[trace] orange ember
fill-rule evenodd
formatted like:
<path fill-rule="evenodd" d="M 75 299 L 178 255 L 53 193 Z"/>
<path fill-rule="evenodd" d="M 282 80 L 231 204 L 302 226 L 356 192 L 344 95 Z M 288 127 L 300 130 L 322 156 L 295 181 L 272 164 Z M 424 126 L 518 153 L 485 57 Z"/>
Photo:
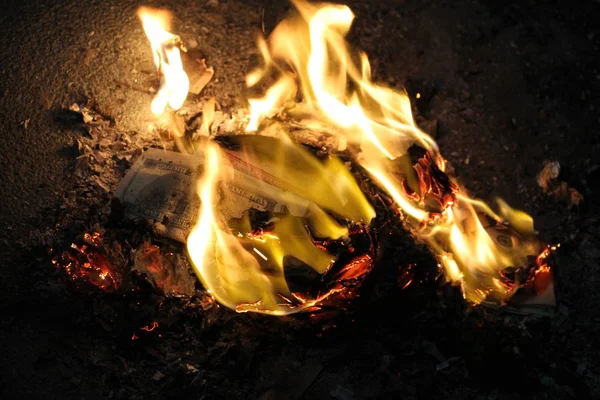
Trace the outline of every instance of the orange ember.
<path fill-rule="evenodd" d="M 82 282 L 97 287 L 106 292 L 114 292 L 121 286 L 123 278 L 119 268 L 111 261 L 105 251 L 100 234 L 96 232 L 92 234 L 85 233 L 83 237 L 83 244 L 79 244 L 73 243 L 69 249 L 63 252 L 57 257 L 52 260 L 52 263 L 62 268 L 70 279 L 75 282 Z"/>
<path fill-rule="evenodd" d="M 141 328 L 140 329 L 147 332 L 151 332 L 155 330 L 159 325 L 158 322 L 154 321 L 153 321 L 151 325 L 145 326 Z"/>

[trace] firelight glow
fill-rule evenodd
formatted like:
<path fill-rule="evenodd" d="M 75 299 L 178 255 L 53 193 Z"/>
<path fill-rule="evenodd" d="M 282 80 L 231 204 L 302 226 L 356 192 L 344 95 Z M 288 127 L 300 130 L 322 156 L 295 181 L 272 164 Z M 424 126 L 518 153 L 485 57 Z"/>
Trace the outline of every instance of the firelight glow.
<path fill-rule="evenodd" d="M 246 77 L 248 87 L 262 84 L 267 78 L 278 77 L 262 97 L 249 99 L 250 116 L 246 131 L 260 135 L 261 124 L 290 104 L 305 117 L 296 122 L 309 128 L 315 120 L 326 124 L 347 143 L 357 145 L 361 150 L 355 159 L 388 194 L 411 226 L 415 235 L 430 246 L 449 280 L 460 284 L 466 299 L 477 304 L 490 297 L 506 301 L 524 282 L 507 279 L 504 274 L 506 268 L 528 266 L 528 256 L 536 256 L 541 250 L 535 236 L 531 217 L 510 207 L 500 200 L 498 214 L 483 202 L 471 199 L 454 180 L 442 185 L 437 180 L 446 179 L 445 162 L 434 140 L 418 128 L 412 116 L 410 101 L 406 93 L 371 81 L 370 63 L 364 53 L 353 54 L 345 39 L 354 18 L 352 11 L 345 5 L 293 1 L 299 15 L 282 21 L 267 39 L 261 37 L 257 44 L 265 62 Z M 227 152 L 210 141 L 199 151 L 205 159 L 204 173 L 198 184 L 198 192 L 202 205 L 198 221 L 188 238 L 187 249 L 198 277 L 219 303 L 240 312 L 252 311 L 276 315 L 285 315 L 308 309 L 332 293 L 327 291 L 312 299 L 305 299 L 290 291 L 284 275 L 284 259 L 291 256 L 307 264 L 320 274 L 324 274 L 335 260 L 334 256 L 313 244 L 310 233 L 334 240 L 347 236 L 347 228 L 332 218 L 330 212 L 354 222 L 368 223 L 376 215 L 345 165 L 333 156 L 322 162 L 289 140 L 281 140 L 277 148 L 251 147 L 249 158 L 268 164 L 267 171 L 278 171 L 273 179 L 287 188 L 280 199 L 284 204 L 307 205 L 303 219 L 288 215 L 272 218 L 273 231 L 253 233 L 248 218 L 243 220 L 243 233 L 233 234 L 219 216 L 219 185 L 230 180 L 234 170 Z M 154 12 L 145 9 L 139 13 L 153 48 L 155 61 L 165 80 L 152 105 L 152 112 L 162 113 L 167 105 L 176 110 L 183 104 L 189 83 L 183 71 L 176 36 L 166 31 L 168 24 Z M 407 157 L 410 146 L 420 148 L 424 154 L 412 163 L 399 167 L 397 162 Z M 302 95 L 302 103 L 292 103 L 298 92 Z"/>

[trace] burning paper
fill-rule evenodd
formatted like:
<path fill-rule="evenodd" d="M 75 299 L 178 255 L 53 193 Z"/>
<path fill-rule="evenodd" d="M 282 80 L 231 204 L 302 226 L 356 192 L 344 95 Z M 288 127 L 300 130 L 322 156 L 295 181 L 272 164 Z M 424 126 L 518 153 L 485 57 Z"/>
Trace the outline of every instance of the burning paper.
<path fill-rule="evenodd" d="M 252 311 L 276 315 L 284 315 L 310 309 L 325 298 L 342 290 L 341 288 L 320 291 L 310 297 L 292 291 L 286 278 L 286 268 L 292 261 L 306 266 L 320 276 L 326 275 L 335 264 L 336 258 L 320 241 L 342 241 L 348 238 L 350 223 L 367 223 L 374 217 L 374 211 L 345 167 L 338 159 L 331 157 L 323 161 L 317 159 L 301 147 L 288 141 L 258 136 L 235 137 L 240 148 L 237 153 L 221 149 L 213 142 L 201 148 L 206 159 L 205 172 L 198 185 L 198 195 L 202 204 L 198 222 L 188 237 L 187 249 L 199 277 L 204 285 L 219 302 L 240 312 Z M 284 204 L 279 213 L 268 213 L 263 225 L 257 227 L 247 215 L 238 220 L 234 226 L 228 227 L 220 212 L 222 201 L 217 188 L 240 182 L 235 176 L 246 176 L 246 182 L 253 182 L 253 187 L 247 189 L 249 193 L 268 194 L 275 205 Z M 369 263 L 363 263 L 365 269 L 370 270 Z M 349 224 L 339 223 L 345 219 Z"/>
<path fill-rule="evenodd" d="M 192 155 L 149 149 L 133 166 L 115 193 L 128 215 L 149 219 L 158 234 L 183 242 L 187 239 L 188 251 L 203 283 L 220 302 L 240 311 L 250 310 L 284 314 L 312 307 L 317 300 L 292 294 L 285 276 L 285 266 L 296 263 L 307 266 L 320 275 L 327 273 L 336 262 L 336 255 L 328 251 L 325 244 L 319 244 L 319 240 L 341 240 L 349 235 L 348 228 L 326 212 L 323 206 L 350 221 L 369 221 L 375 214 L 354 180 L 341 162 L 335 158 L 319 161 L 306 150 L 292 143 L 259 136 L 243 136 L 231 139 L 236 150 L 218 148 L 214 143 L 209 144 L 210 152 Z M 341 271 L 339 279 L 362 275 L 357 272 Z M 201 176 L 200 199 L 194 195 L 195 182 Z M 370 269 L 370 262 L 355 262 L 361 271 Z M 262 213 L 262 220 L 250 216 L 249 212 Z M 197 219 L 202 222 L 189 231 Z M 214 247 L 215 239 L 224 245 Z M 308 184 L 314 189 L 307 191 Z"/>
<path fill-rule="evenodd" d="M 508 279 L 505 270 L 513 268 L 531 268 L 531 261 L 541 250 L 534 233 L 532 218 L 500 201 L 498 214 L 482 202 L 469 198 L 465 191 L 445 173 L 445 162 L 434 140 L 415 126 L 408 95 L 372 81 L 368 57 L 363 53 L 353 54 L 344 38 L 351 26 L 354 16 L 347 6 L 335 4 L 313 4 L 294 0 L 298 15 L 279 24 L 268 39 L 263 39 L 258 43 L 264 59 L 264 66 L 252 72 L 246 81 L 250 87 L 275 74 L 280 79 L 268 89 L 262 98 L 251 99 L 251 120 L 247 130 L 260 129 L 260 121 L 270 114 L 266 105 L 279 105 L 298 89 L 303 96 L 302 111 L 330 124 L 350 143 L 361 146 L 357 161 L 394 200 L 413 228 L 415 234 L 429 245 L 438 258 L 449 280 L 459 282 L 466 299 L 477 304 L 490 297 L 501 302 L 511 297 L 524 281 Z M 505 222 L 510 225 L 517 238 L 508 249 L 490 235 L 490 226 L 501 226 Z M 410 148 L 422 149 L 416 159 L 406 158 Z M 493 223 L 485 222 L 488 217 Z"/>
<path fill-rule="evenodd" d="M 351 176 L 340 161 L 333 158 L 322 164 L 301 147 L 272 138 L 256 136 L 241 136 L 230 139 L 239 150 L 221 149 L 220 181 L 221 195 L 216 208 L 226 221 L 242 218 L 245 211 L 252 209 L 278 215 L 290 214 L 295 217 L 312 218 L 318 213 L 315 204 L 327 204 L 327 208 L 353 220 L 370 220 L 375 214 Z M 200 203 L 194 187 L 206 166 L 206 159 L 202 153 L 192 155 L 150 148 L 140 157 L 128 172 L 113 195 L 121 201 L 127 215 L 137 218 L 144 218 L 150 221 L 157 234 L 185 243 L 191 229 L 198 218 Z M 329 224 L 314 226 L 317 235 L 340 237 L 346 231 L 333 221 Z M 307 185 L 316 185 L 317 191 L 306 191 Z M 336 186 L 332 186 L 332 179 L 337 179 Z"/>
<path fill-rule="evenodd" d="M 207 67 L 205 60 L 202 58 L 193 58 L 190 51 L 182 55 L 183 67 L 189 79 L 189 93 L 199 94 L 210 81 L 214 75 L 214 71 L 213 67 Z"/>
<path fill-rule="evenodd" d="M 505 302 L 541 274 L 546 276 L 549 269 L 541 256 L 545 251 L 536 238 L 531 217 L 499 200 L 497 213 L 484 203 L 469 197 L 466 191 L 445 172 L 446 163 L 433 139 L 416 126 L 407 94 L 371 81 L 370 63 L 365 53 L 354 54 L 344 39 L 355 16 L 347 6 L 335 4 L 311 4 L 294 0 L 298 15 L 279 24 L 269 38 L 258 41 L 265 64 L 248 75 L 247 86 L 252 87 L 276 78 L 262 97 L 250 98 L 250 120 L 245 131 L 259 133 L 264 120 L 285 111 L 299 92 L 303 102 L 294 104 L 291 114 L 304 116 L 296 125 L 311 131 L 316 120 L 345 143 L 359 149 L 353 158 L 390 197 L 416 236 L 429 245 L 449 280 L 459 283 L 466 299 L 476 304 L 491 300 L 499 304 Z M 266 142 L 253 135 L 224 150 L 210 140 L 199 142 L 195 156 L 169 155 L 159 161 L 160 169 L 167 170 L 186 164 L 186 179 L 174 178 L 182 171 L 152 172 L 155 154 L 147 153 L 148 167 L 143 162 L 130 173 L 140 175 L 125 181 L 119 194 L 131 213 L 153 218 L 165 235 L 187 242 L 187 249 L 200 280 L 220 303 L 238 311 L 253 311 L 281 315 L 308 309 L 339 289 L 330 289 L 308 299 L 291 290 L 285 278 L 286 259 L 292 258 L 308 265 L 319 275 L 326 276 L 336 260 L 316 239 L 346 240 L 352 224 L 368 224 L 375 214 L 345 165 L 332 156 L 320 161 L 287 139 Z M 179 91 L 188 89 L 189 82 L 181 77 L 179 47 L 164 26 L 142 18 L 154 50 L 157 67 L 163 71 L 165 81 L 152 105 L 153 111 L 163 111 L 167 104 L 175 110 L 183 101 Z M 144 187 L 161 178 L 160 187 L 176 186 L 178 190 L 145 195 Z M 265 221 L 258 227 L 247 214 L 249 209 L 268 212 Z M 347 271 L 346 276 L 352 276 L 357 271 Z M 161 209 L 157 203 L 171 205 Z M 177 72 L 168 72 L 174 65 Z"/>
<path fill-rule="evenodd" d="M 134 264 L 131 270 L 145 275 L 149 282 L 162 293 L 167 296 L 190 296 L 194 294 L 195 290 L 194 284 L 195 280 L 192 275 L 188 272 L 188 268 L 183 258 L 179 254 L 161 252 L 160 248 L 146 241 L 144 241 L 135 252 Z"/>

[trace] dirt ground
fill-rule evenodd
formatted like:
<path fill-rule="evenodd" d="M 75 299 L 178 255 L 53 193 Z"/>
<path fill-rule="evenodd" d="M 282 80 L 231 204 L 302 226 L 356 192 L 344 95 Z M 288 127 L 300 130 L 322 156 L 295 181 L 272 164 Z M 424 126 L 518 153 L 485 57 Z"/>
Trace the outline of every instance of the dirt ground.
<path fill-rule="evenodd" d="M 376 80 L 408 90 L 420 115 L 439 124 L 437 139 L 441 150 L 472 195 L 488 200 L 499 196 L 532 215 L 542 240 L 562 244 L 556 268 L 559 309 L 552 319 L 513 317 L 464 305 L 451 288 L 441 285 L 407 291 L 389 290 L 364 304 L 365 309 L 319 335 L 299 319 L 275 319 L 252 315 L 240 315 L 218 308 L 208 312 L 167 300 L 164 306 L 170 314 L 168 326 L 133 343 L 127 326 L 144 326 L 149 311 L 104 296 L 73 293 L 61 286 L 36 238 L 54 228 L 64 193 L 73 186 L 73 141 L 82 133 L 56 122 L 60 111 L 74 102 L 89 99 L 124 132 L 148 132 L 150 94 L 137 92 L 121 82 L 143 82 L 152 68 L 150 50 L 135 12 L 138 5 L 167 6 L 176 14 L 175 29 L 187 43 L 195 41 L 216 76 L 201 95 L 216 97 L 220 109 L 230 110 L 243 103 L 244 75 L 257 56 L 255 37 L 263 28 L 269 32 L 290 7 L 286 1 L 267 0 L 117 1 L 8 1 L 0 18 L 0 171 L 0 259 L 0 393 L 2 398 L 192 398 L 331 399 L 394 398 L 462 398 L 485 399 L 524 398 L 600 398 L 598 285 L 600 277 L 598 124 L 600 70 L 597 60 L 600 41 L 600 2 L 448 0 L 348 1 L 357 17 L 349 40 L 370 55 Z M 581 206 L 570 208 L 543 193 L 535 181 L 545 159 L 560 161 L 563 179 L 580 191 L 585 200 Z M 394 278 L 394 271 L 375 273 L 374 278 Z"/>

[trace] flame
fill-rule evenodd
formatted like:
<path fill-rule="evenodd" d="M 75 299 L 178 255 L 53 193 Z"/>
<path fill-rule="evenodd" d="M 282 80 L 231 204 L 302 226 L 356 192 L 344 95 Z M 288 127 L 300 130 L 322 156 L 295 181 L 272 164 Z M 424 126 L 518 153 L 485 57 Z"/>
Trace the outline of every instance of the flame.
<path fill-rule="evenodd" d="M 187 75 L 184 71 L 180 51 L 185 49 L 179 36 L 169 32 L 172 15 L 169 11 L 140 6 L 138 10 L 138 15 L 142 22 L 144 30 L 150 42 L 153 54 L 154 63 L 161 77 L 161 86 L 151 104 L 151 110 L 156 115 L 162 114 L 168 106 L 175 111 L 181 108 L 187 97 L 190 83 Z"/>
<path fill-rule="evenodd" d="M 262 98 L 250 99 L 251 118 L 247 131 L 257 130 L 262 120 L 270 115 L 286 100 L 292 98 L 299 88 L 303 98 L 302 111 L 334 126 L 348 142 L 359 145 L 361 150 L 357 161 L 385 189 L 408 219 L 417 235 L 432 247 L 449 280 L 461 283 L 465 298 L 477 304 L 491 295 L 505 301 L 516 291 L 520 282 L 507 274 L 506 269 L 529 266 L 528 256 L 535 256 L 540 250 L 534 231 L 531 217 L 499 200 L 499 213 L 494 213 L 488 205 L 467 196 L 466 191 L 444 173 L 445 163 L 434 140 L 417 127 L 412 116 L 409 98 L 407 94 L 372 82 L 368 57 L 363 53 L 353 54 L 344 38 L 351 26 L 354 16 L 348 6 L 333 4 L 311 4 L 298 0 L 294 2 L 300 17 L 285 20 L 276 27 L 268 40 L 260 39 L 259 45 L 265 64 L 249 74 L 247 84 L 253 87 L 276 70 L 279 77 Z M 410 147 L 423 149 L 423 155 L 410 163 L 407 157 Z"/>
<path fill-rule="evenodd" d="M 325 209 L 336 212 L 339 216 L 356 221 L 370 221 L 374 212 L 355 182 L 339 160 L 332 158 L 322 163 L 300 147 L 288 141 L 275 141 L 255 136 L 246 136 L 239 140 L 245 152 L 237 153 L 221 149 L 211 141 L 201 148 L 204 168 L 203 176 L 198 183 L 198 193 L 202 206 L 197 224 L 188 236 L 187 249 L 198 277 L 218 302 L 239 312 L 252 311 L 275 315 L 285 315 L 309 309 L 332 293 L 328 291 L 313 297 L 291 291 L 285 275 L 285 265 L 291 258 L 307 265 L 319 274 L 325 274 L 335 262 L 335 256 L 316 244 L 315 236 L 338 240 L 348 235 L 348 230 L 328 214 Z M 268 194 L 268 198 L 295 210 L 303 210 L 299 216 L 285 211 L 272 216 L 264 228 L 254 229 L 250 218 L 246 215 L 231 227 L 218 209 L 223 202 L 219 188 L 229 187 L 246 164 L 261 164 L 263 175 L 250 189 L 255 193 Z M 307 192 L 308 184 L 314 189 Z"/>
<path fill-rule="evenodd" d="M 540 252 L 530 216 L 498 200 L 498 213 L 482 202 L 469 197 L 467 191 L 445 173 L 445 162 L 434 140 L 415 125 L 407 93 L 372 82 L 369 60 L 365 54 L 352 52 L 345 39 L 355 16 L 347 6 L 325 3 L 317 5 L 295 0 L 298 16 L 280 22 L 268 39 L 260 38 L 257 44 L 265 62 L 246 77 L 246 84 L 253 88 L 276 76 L 263 96 L 249 99 L 250 117 L 246 132 L 259 132 L 264 121 L 283 111 L 304 118 L 297 122 L 311 131 L 317 122 L 322 131 L 360 149 L 355 160 L 390 197 L 418 237 L 430 246 L 449 280 L 460 284 L 466 299 L 476 304 L 493 297 L 503 302 L 525 283 L 515 271 L 530 266 L 529 258 Z M 269 141 L 253 134 L 236 139 L 239 150 L 224 150 L 211 140 L 204 140 L 195 155 L 204 158 L 202 178 L 198 182 L 197 192 L 202 204 L 197 223 L 188 237 L 187 250 L 198 277 L 214 298 L 223 305 L 241 312 L 252 311 L 275 315 L 284 315 L 311 309 L 333 295 L 343 293 L 350 281 L 358 281 L 372 269 L 372 253 L 357 255 L 339 271 L 333 268 L 337 258 L 321 241 L 348 243 L 350 234 L 349 226 L 365 226 L 376 214 L 345 165 L 335 156 L 320 160 L 287 138 Z M 187 95 L 189 81 L 182 67 L 180 50 L 184 50 L 179 37 L 169 32 L 170 13 L 142 7 L 138 12 L 152 46 L 155 62 L 162 79 L 161 87 L 152 103 L 152 112 L 160 115 L 168 107 L 175 110 L 181 107 Z M 237 219 L 225 218 L 229 192 L 248 192 L 277 204 L 267 213 L 268 219 L 258 224 L 247 212 Z M 285 272 L 290 260 L 308 266 L 322 279 L 333 276 L 334 282 L 324 290 L 301 293 L 290 288 Z M 201 131 L 208 137 L 212 113 L 208 112 Z M 303 101 L 289 107 L 299 92 Z M 409 286 L 412 280 L 408 275 L 401 286 Z M 252 187 L 237 187 L 243 181 L 252 183 Z"/>

